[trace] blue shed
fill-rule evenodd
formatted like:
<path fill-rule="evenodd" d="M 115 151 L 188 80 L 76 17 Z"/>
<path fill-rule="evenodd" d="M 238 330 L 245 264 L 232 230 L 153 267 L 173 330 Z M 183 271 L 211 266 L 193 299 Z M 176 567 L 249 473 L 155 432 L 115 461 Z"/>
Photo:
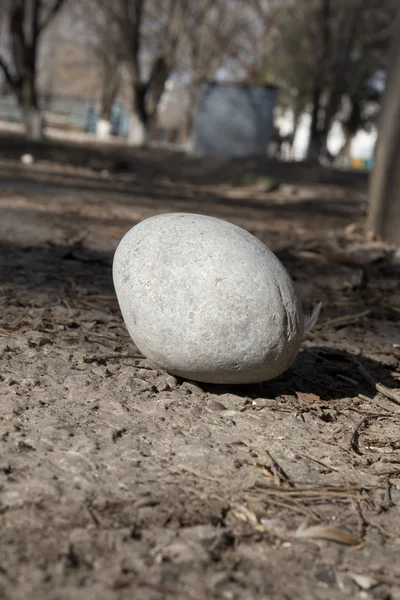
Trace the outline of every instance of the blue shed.
<path fill-rule="evenodd" d="M 211 82 L 204 84 L 200 95 L 194 127 L 194 153 L 198 156 L 214 155 L 219 156 L 240 156 L 260 154 L 266 154 L 273 131 L 273 115 L 276 101 L 277 89 L 271 86 L 253 86 L 244 84 Z"/>

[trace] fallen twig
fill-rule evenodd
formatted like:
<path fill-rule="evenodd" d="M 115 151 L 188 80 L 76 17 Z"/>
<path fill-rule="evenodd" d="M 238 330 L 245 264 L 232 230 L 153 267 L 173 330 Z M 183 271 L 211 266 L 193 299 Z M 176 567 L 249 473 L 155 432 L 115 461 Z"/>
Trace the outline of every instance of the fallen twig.
<path fill-rule="evenodd" d="M 310 455 L 302 453 L 302 455 L 305 459 L 310 460 L 318 464 L 326 469 L 331 472 L 336 472 L 340 474 L 345 480 L 347 478 L 346 477 L 338 468 L 331 466 L 320 460 Z"/>
<path fill-rule="evenodd" d="M 253 466 L 260 469 L 267 477 L 272 478 L 276 486 L 281 487 L 283 483 L 285 483 L 293 488 L 294 484 L 290 478 L 284 470 L 279 464 L 272 456 L 268 450 L 266 452 L 270 459 L 273 467 L 256 463 L 255 462 Z"/>
<path fill-rule="evenodd" d="M 400 405 L 400 391 L 394 390 L 387 387 L 381 384 L 377 383 L 375 387 L 376 387 L 377 391 L 379 392 L 398 405 Z"/>
<path fill-rule="evenodd" d="M 358 455 L 362 455 L 359 446 L 359 433 L 360 429 L 365 423 L 374 418 L 387 417 L 388 415 L 383 414 L 379 413 L 379 414 L 368 415 L 363 418 L 355 427 L 351 436 L 350 445 L 353 451 Z"/>
<path fill-rule="evenodd" d="M 382 384 L 376 383 L 369 373 L 366 370 L 357 359 L 353 358 L 354 361 L 360 373 L 369 384 L 376 389 L 376 391 L 382 394 L 387 398 L 396 404 L 400 406 L 400 391 L 397 390 L 393 390 Z"/>
<path fill-rule="evenodd" d="M 346 485 L 303 488 L 291 488 L 271 486 L 262 482 L 256 482 L 253 487 L 262 488 L 271 498 L 278 496 L 288 498 L 292 500 L 298 500 L 304 502 L 319 502 L 329 500 L 343 500 L 351 498 L 361 498 L 361 492 L 366 488 L 357 484 L 344 486 Z"/>
<path fill-rule="evenodd" d="M 362 312 L 351 315 L 345 315 L 337 318 L 329 319 L 321 324 L 321 328 L 325 328 L 329 327 L 333 328 L 345 326 L 356 323 L 363 318 L 369 315 L 373 311 L 369 309 Z"/>

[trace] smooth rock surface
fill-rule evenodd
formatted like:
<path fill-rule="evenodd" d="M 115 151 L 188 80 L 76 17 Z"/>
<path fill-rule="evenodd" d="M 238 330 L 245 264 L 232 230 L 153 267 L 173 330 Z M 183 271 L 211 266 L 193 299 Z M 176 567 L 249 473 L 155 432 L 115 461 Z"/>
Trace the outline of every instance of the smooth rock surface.
<path fill-rule="evenodd" d="M 302 341 L 304 324 L 301 304 L 290 277 L 278 259 L 262 242 L 243 229 L 225 221 L 207 216 L 183 213 L 170 213 L 149 218 L 136 225 L 124 236 L 115 253 L 113 268 L 114 283 L 121 311 L 129 333 L 140 351 L 156 365 L 175 375 L 194 380 L 215 383 L 248 383 L 269 380 L 279 375 L 293 363 Z"/>

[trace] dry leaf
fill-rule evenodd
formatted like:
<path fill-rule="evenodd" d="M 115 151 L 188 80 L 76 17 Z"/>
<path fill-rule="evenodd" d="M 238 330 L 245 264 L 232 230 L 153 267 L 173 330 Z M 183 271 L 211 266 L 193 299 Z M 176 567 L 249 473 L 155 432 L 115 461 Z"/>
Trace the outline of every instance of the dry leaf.
<path fill-rule="evenodd" d="M 291 532 L 284 532 L 281 528 L 277 529 L 275 521 L 264 519 L 259 519 L 254 512 L 250 510 L 242 504 L 235 503 L 230 506 L 233 515 L 237 518 L 252 525 L 256 530 L 271 533 L 277 537 L 290 541 L 297 539 L 321 539 L 349 546 L 357 546 L 361 544 L 362 540 L 358 535 L 351 533 L 346 530 L 320 525 L 308 527 L 301 526 L 297 531 Z"/>
<path fill-rule="evenodd" d="M 355 546 L 361 544 L 361 540 L 360 537 L 343 529 L 333 528 L 333 527 L 317 525 L 305 528 L 300 528 L 294 533 L 294 537 L 298 538 L 321 539 L 332 541 L 349 546 Z"/>

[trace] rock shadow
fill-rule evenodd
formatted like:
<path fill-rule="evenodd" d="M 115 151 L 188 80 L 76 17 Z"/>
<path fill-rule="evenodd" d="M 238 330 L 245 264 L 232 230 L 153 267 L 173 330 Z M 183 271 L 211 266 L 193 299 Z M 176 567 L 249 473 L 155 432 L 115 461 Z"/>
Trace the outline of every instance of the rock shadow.
<path fill-rule="evenodd" d="M 371 382 L 380 383 L 390 388 L 398 388 L 399 384 L 391 375 L 389 369 L 377 361 L 362 355 L 353 353 L 324 346 L 311 346 L 301 351 L 292 367 L 278 378 L 270 381 L 258 384 L 244 385 L 224 385 L 197 383 L 204 391 L 219 395 L 230 393 L 246 398 L 254 399 L 258 398 L 273 399 L 286 395 L 307 394 L 312 394 L 319 397 L 323 401 L 329 401 L 352 397 L 362 394 L 372 399 L 377 393 Z M 393 348 L 393 355 L 397 350 Z"/>

